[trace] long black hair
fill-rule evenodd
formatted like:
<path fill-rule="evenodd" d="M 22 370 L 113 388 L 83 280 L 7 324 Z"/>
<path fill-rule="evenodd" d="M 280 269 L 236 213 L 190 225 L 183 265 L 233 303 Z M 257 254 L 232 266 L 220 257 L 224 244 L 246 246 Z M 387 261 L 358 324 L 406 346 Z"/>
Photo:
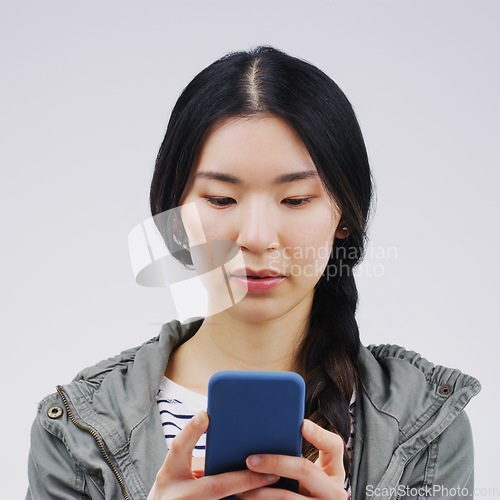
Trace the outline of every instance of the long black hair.
<path fill-rule="evenodd" d="M 184 89 L 173 110 L 158 154 L 150 192 L 151 213 L 155 215 L 178 206 L 196 158 L 207 132 L 215 123 L 224 118 L 263 115 L 281 117 L 294 129 L 305 145 L 327 190 L 342 212 L 340 227 L 347 226 L 347 238 L 335 238 L 331 256 L 324 273 L 316 285 L 308 330 L 298 351 L 296 364 L 306 381 L 306 416 L 325 428 L 337 433 L 347 442 L 351 425 L 349 404 L 353 390 L 357 387 L 357 358 L 360 346 L 359 333 L 355 315 L 358 299 L 353 269 L 364 256 L 368 222 L 373 192 L 373 182 L 363 137 L 351 104 L 334 81 L 313 65 L 269 46 L 260 46 L 252 50 L 230 53 L 205 68 Z M 317 450 L 304 441 L 303 455 L 314 460 L 318 455 Z M 345 447 L 344 462 L 347 474 L 350 469 L 349 456 Z M 175 244 L 171 238 L 166 244 Z"/>

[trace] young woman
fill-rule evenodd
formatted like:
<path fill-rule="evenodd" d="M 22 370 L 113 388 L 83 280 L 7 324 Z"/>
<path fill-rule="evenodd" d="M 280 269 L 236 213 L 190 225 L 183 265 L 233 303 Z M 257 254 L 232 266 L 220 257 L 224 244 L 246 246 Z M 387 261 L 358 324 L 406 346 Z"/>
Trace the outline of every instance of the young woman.
<path fill-rule="evenodd" d="M 41 403 L 33 428 L 29 466 L 30 486 L 28 498 L 220 499 L 231 495 L 246 499 L 310 498 L 325 499 L 397 498 L 472 496 L 473 476 L 472 436 L 464 405 L 481 389 L 478 381 L 458 370 L 432 364 L 416 353 L 394 345 L 361 346 L 355 315 L 358 297 L 352 269 L 363 259 L 372 194 L 372 180 L 363 138 L 350 103 L 335 83 L 316 67 L 268 46 L 249 51 L 229 54 L 199 73 L 182 93 L 174 109 L 156 163 L 150 196 L 152 215 L 170 214 L 159 227 L 170 251 L 186 266 L 198 265 L 193 252 L 200 239 L 200 226 L 206 241 L 228 241 L 242 254 L 244 265 L 227 267 L 222 288 L 217 280 L 206 279 L 209 304 L 206 318 L 183 324 L 175 321 L 165 324 L 157 338 L 81 372 L 71 384 L 61 386 Z M 270 455 L 248 457 L 246 471 L 203 477 L 204 434 L 209 422 L 205 411 L 208 380 L 218 370 L 283 370 L 299 372 L 307 383 L 302 457 Z M 283 476 L 299 480 L 299 494 L 267 487 Z M 227 305 L 227 295 L 238 298 Z"/>

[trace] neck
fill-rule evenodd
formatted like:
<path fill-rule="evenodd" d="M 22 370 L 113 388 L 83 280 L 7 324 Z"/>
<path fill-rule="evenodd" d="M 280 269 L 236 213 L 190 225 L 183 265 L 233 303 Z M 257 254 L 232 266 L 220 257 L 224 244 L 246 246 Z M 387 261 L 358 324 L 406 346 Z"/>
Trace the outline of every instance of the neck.
<path fill-rule="evenodd" d="M 177 349 L 170 358 L 166 372 L 167 377 L 182 385 L 198 392 L 206 393 L 209 378 L 216 372 L 222 370 L 298 371 L 295 360 L 298 349 L 309 325 L 309 315 L 312 303 L 312 297 L 306 297 L 301 303 L 286 313 L 271 319 L 260 321 L 247 321 L 230 309 L 206 318 L 195 335 Z"/>
<path fill-rule="evenodd" d="M 294 370 L 296 350 L 308 326 L 307 318 L 299 317 L 291 311 L 286 315 L 273 320 L 248 323 L 232 317 L 222 317 L 216 316 L 207 318 L 197 334 L 193 339 L 197 340 L 217 369 L 257 370 Z"/>

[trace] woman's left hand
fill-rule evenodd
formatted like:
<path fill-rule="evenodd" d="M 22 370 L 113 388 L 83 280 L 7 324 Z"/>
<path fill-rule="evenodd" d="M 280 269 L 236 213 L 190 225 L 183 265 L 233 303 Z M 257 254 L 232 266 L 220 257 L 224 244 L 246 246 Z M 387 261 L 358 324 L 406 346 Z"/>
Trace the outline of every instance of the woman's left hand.
<path fill-rule="evenodd" d="M 297 480 L 299 484 L 299 494 L 275 488 L 266 487 L 260 488 L 237 495 L 238 498 L 246 500 L 256 500 L 285 498 L 289 500 L 295 499 L 314 498 L 320 500 L 346 500 L 348 496 L 344 487 L 345 473 L 343 462 L 344 443 L 341 437 L 331 432 L 326 430 L 309 420 L 304 420 L 302 431 L 303 437 L 319 450 L 319 459 L 314 463 L 305 458 L 280 455 L 253 455 L 247 459 L 247 466 L 250 470 L 261 473 L 272 474 Z"/>

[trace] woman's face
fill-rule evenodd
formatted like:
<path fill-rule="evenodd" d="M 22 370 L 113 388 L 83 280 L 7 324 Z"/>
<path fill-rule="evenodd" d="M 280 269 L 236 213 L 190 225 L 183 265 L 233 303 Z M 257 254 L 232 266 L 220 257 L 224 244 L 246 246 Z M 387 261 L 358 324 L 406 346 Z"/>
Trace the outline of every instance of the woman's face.
<path fill-rule="evenodd" d="M 310 155 L 294 130 L 281 118 L 269 116 L 224 119 L 210 134 L 204 143 L 181 201 L 181 205 L 192 204 L 191 209 L 181 213 L 190 245 L 200 243 L 199 225 L 200 221 L 206 240 L 226 240 L 237 246 L 243 259 L 234 259 L 225 266 L 226 290 L 219 286 L 207 284 L 209 299 L 213 304 L 226 304 L 228 288 L 232 291 L 231 295 L 242 299 L 228 309 L 224 306 L 218 308 L 245 321 L 257 322 L 275 319 L 297 308 L 303 308 L 305 315 L 310 311 L 315 286 L 327 265 L 335 237 L 346 237 L 337 228 L 341 215 L 324 188 Z M 194 205 L 197 209 L 197 218 L 192 217 Z"/>

